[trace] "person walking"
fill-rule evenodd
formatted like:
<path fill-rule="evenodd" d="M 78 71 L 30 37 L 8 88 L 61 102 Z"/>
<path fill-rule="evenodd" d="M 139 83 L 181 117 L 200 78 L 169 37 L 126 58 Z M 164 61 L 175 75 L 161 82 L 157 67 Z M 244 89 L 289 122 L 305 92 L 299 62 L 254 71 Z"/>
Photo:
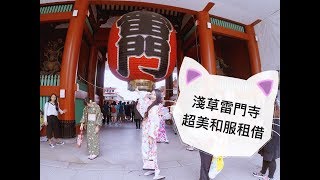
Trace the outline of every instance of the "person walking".
<path fill-rule="evenodd" d="M 254 171 L 253 176 L 257 177 L 261 180 L 274 180 L 274 174 L 276 170 L 276 159 L 280 158 L 280 105 L 275 100 L 274 111 L 274 116 L 273 120 L 272 131 L 271 140 L 267 142 L 267 143 L 264 147 L 260 149 L 258 153 L 263 157 L 262 168 L 260 172 L 255 172 Z M 266 176 L 266 173 L 268 169 L 268 176 Z"/>
<path fill-rule="evenodd" d="M 104 106 L 103 107 L 104 119 L 104 123 L 103 123 L 104 125 L 106 121 L 108 126 L 109 125 L 110 117 L 111 114 L 109 102 L 105 102 Z"/>
<path fill-rule="evenodd" d="M 136 129 L 138 129 L 136 130 L 141 129 L 140 126 L 141 121 L 143 117 L 141 115 L 137 109 L 136 104 L 137 106 L 138 101 L 136 102 L 133 101 L 132 105 L 133 103 L 133 109 L 134 117 L 133 117 L 136 124 Z"/>

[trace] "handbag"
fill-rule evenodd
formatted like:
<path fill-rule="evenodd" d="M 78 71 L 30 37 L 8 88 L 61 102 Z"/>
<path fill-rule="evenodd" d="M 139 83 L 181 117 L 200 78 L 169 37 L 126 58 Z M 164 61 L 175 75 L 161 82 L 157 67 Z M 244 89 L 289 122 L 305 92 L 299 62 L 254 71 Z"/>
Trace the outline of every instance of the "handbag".
<path fill-rule="evenodd" d="M 143 169 L 146 170 L 154 170 L 155 168 L 155 164 L 153 160 L 148 160 L 144 162 L 144 164 Z"/>
<path fill-rule="evenodd" d="M 212 160 L 210 167 L 209 173 L 208 174 L 210 179 L 212 179 L 216 177 L 221 171 L 223 169 L 224 165 L 223 157 L 221 156 L 217 156 L 219 157 L 213 157 Z"/>
<path fill-rule="evenodd" d="M 80 149 L 83 139 L 83 130 L 81 130 L 80 133 L 77 138 L 77 145 Z"/>

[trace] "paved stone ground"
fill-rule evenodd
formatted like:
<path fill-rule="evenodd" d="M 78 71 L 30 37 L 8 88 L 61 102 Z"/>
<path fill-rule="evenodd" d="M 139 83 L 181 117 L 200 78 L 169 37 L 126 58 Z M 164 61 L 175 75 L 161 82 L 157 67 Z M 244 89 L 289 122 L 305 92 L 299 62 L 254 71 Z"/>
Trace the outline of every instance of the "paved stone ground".
<path fill-rule="evenodd" d="M 141 130 L 136 130 L 134 123 L 128 122 L 119 127 L 108 126 L 102 127 L 100 138 L 101 152 L 99 157 L 94 160 L 87 159 L 86 141 L 80 148 L 76 147 L 75 139 L 67 140 L 65 145 L 61 146 L 57 146 L 50 148 L 47 142 L 40 142 L 40 174 L 41 180 L 133 180 L 151 180 L 152 176 L 145 177 L 142 173 L 146 172 L 142 168 L 142 162 L 140 149 L 141 141 Z M 199 180 L 200 159 L 198 151 L 187 151 L 185 146 L 180 140 L 179 136 L 174 134 L 171 126 L 167 126 L 167 133 L 170 143 L 168 144 L 158 144 L 158 161 L 162 176 L 166 176 L 166 180 Z M 253 177 L 251 173 L 261 168 L 262 157 L 257 154 L 250 158 L 228 158 L 224 159 L 225 163 L 224 170 L 214 179 L 219 180 L 257 180 L 258 178 Z M 276 180 L 280 179 L 280 158 L 277 161 L 277 170 L 275 174 Z"/>

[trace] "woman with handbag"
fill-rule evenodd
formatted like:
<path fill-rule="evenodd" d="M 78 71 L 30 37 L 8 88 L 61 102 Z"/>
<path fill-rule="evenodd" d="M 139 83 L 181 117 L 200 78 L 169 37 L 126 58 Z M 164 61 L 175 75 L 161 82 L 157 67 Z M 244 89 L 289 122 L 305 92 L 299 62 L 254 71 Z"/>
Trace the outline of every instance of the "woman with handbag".
<path fill-rule="evenodd" d="M 86 106 L 83 111 L 83 115 L 81 120 L 80 121 L 81 125 L 80 127 L 80 131 L 84 131 L 83 130 L 85 126 L 87 130 L 87 146 L 89 153 L 88 159 L 92 160 L 96 158 L 99 154 L 100 150 L 99 141 L 99 133 L 101 125 L 102 127 L 102 122 L 103 116 L 101 112 L 100 106 L 97 103 L 93 102 L 87 98 L 85 99 L 86 105 Z"/>
<path fill-rule="evenodd" d="M 49 99 L 48 102 L 45 103 L 44 110 L 44 124 L 46 127 L 46 132 L 49 144 L 51 148 L 54 148 L 54 144 L 52 143 L 53 139 L 53 136 L 56 140 L 56 145 L 62 145 L 65 143 L 59 139 L 60 133 L 59 120 L 57 116 L 58 116 L 58 113 L 63 114 L 67 111 L 65 110 L 61 110 L 58 103 L 56 94 L 52 94 Z"/>
<path fill-rule="evenodd" d="M 160 90 L 156 89 L 144 97 L 140 97 L 137 105 L 137 109 L 140 113 L 140 114 L 144 116 L 142 123 L 142 145 L 141 145 L 143 161 L 143 169 L 152 169 L 152 171 L 147 171 L 144 175 L 148 176 L 149 175 L 155 174 L 153 179 L 162 179 L 166 176 L 161 176 L 157 161 L 157 144 L 156 139 L 158 135 L 158 132 L 160 124 L 161 117 L 159 112 L 162 107 L 162 94 Z M 139 91 L 136 89 L 137 93 Z"/>

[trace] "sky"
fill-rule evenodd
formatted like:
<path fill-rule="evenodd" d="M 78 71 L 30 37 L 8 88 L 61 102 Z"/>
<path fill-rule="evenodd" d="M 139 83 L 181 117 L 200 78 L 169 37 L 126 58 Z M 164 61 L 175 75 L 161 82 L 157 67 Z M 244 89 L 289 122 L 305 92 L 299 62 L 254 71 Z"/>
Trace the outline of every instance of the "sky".
<path fill-rule="evenodd" d="M 106 61 L 105 67 L 106 67 L 104 79 L 104 87 L 113 87 L 117 88 L 116 91 L 117 92 L 125 99 L 123 100 L 136 100 L 138 97 L 139 96 L 135 93 L 137 92 L 132 92 L 127 90 L 127 86 L 128 86 L 126 81 L 123 81 L 115 77 L 110 70 L 107 62 Z M 160 88 L 161 86 L 165 86 L 165 80 L 161 80 L 163 81 L 156 82 L 156 88 Z M 176 68 L 173 73 L 173 79 L 177 78 Z M 144 91 L 142 91 L 142 94 L 147 93 Z"/>

